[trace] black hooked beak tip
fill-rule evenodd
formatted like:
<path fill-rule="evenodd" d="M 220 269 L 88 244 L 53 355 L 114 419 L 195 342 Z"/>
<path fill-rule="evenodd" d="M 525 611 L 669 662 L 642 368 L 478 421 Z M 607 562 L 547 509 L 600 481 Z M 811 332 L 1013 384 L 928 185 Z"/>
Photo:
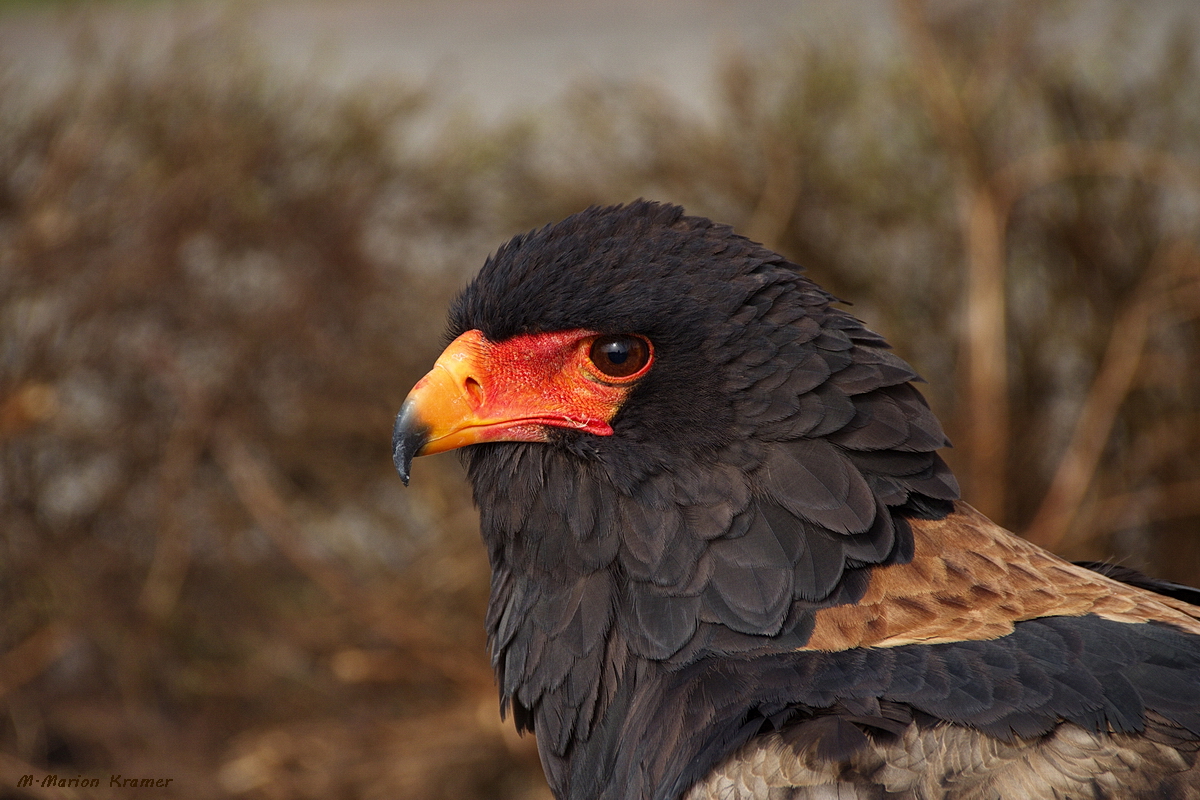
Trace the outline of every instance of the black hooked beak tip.
<path fill-rule="evenodd" d="M 393 431 L 393 463 L 404 485 L 408 486 L 412 459 L 417 456 L 428 441 L 429 428 L 417 418 L 415 403 L 406 400 L 397 416 Z"/>

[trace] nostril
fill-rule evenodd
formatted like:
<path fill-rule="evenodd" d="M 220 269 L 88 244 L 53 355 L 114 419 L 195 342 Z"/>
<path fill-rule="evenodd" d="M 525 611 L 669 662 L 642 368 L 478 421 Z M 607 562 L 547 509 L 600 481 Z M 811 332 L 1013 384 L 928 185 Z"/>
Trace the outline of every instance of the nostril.
<path fill-rule="evenodd" d="M 477 407 L 483 404 L 484 397 L 482 388 L 478 381 L 471 377 L 467 377 L 465 383 L 466 390 L 473 404 Z"/>

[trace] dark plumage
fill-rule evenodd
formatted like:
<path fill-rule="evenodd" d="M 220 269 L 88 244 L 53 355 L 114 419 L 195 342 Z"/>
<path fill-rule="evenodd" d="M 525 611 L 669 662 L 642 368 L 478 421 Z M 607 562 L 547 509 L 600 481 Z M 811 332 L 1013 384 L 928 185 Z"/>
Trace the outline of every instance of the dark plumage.
<path fill-rule="evenodd" d="M 396 461 L 405 479 L 412 456 L 462 446 L 493 571 L 487 626 L 503 706 L 521 729 L 535 731 L 548 779 L 558 798 L 682 798 L 929 797 L 1200 797 L 1200 609 L 1183 601 L 1196 596 L 1113 572 L 1123 583 L 1057 559 L 999 529 L 959 501 L 956 481 L 936 451 L 948 442 L 917 389 L 913 369 L 787 260 L 721 226 L 669 206 L 639 202 L 624 207 L 594 208 L 507 243 L 483 268 L 450 310 L 451 349 L 407 400 L 396 425 Z M 598 374 L 594 343 L 620 343 L 633 337 L 648 344 L 648 363 L 631 377 Z"/>

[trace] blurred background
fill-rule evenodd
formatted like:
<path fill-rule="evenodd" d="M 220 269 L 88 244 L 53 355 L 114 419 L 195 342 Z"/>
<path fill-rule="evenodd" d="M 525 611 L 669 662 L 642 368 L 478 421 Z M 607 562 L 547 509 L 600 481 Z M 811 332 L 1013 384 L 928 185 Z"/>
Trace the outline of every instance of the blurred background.
<path fill-rule="evenodd" d="M 156 797 L 548 799 L 533 743 L 501 723 L 481 626 L 489 576 L 467 487 L 453 455 L 419 460 L 407 491 L 390 467 L 390 425 L 405 393 L 439 353 L 447 301 L 507 237 L 594 204 L 655 197 L 730 224 L 799 262 L 916 365 L 956 447 L 947 454 L 970 502 L 1014 530 L 1070 558 L 1107 560 L 1200 585 L 1200 7 L 1188 2 L 634 0 L 435 0 L 229 3 L 42 3 L 0 2 L 0 799 L 117 796 L 109 776 L 172 778 Z M 18 788 L 23 774 L 100 778 L 100 789 Z"/>

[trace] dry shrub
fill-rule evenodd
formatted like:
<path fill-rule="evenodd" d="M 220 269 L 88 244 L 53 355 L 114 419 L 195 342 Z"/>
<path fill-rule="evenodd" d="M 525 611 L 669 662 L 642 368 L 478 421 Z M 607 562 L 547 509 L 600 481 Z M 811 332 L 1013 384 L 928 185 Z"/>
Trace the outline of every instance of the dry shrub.
<path fill-rule="evenodd" d="M 406 151 L 406 135 L 424 106 L 419 92 L 401 87 L 372 87 L 337 97 L 274 80 L 224 29 L 192 34 L 160 59 L 105 60 L 84 51 L 75 77 L 54 97 L 32 103 L 13 86 L 5 95 L 0 198 L 2 511 L 3 649 L 10 654 L 3 685 L 12 711 L 4 735 L 9 770 L 170 775 L 179 794 L 200 797 L 235 791 L 292 796 L 388 794 L 389 772 L 362 762 L 398 758 L 390 744 L 411 716 L 425 726 L 434 707 L 473 721 L 482 698 L 495 703 L 479 620 L 489 580 L 465 489 L 438 463 L 405 495 L 390 467 L 389 431 L 398 403 L 438 352 L 443 309 L 465 273 L 449 261 L 472 235 L 449 221 L 428 164 Z M 435 788 L 465 771 L 482 797 L 530 772 L 527 743 L 515 747 L 526 759 L 514 767 L 498 726 L 474 723 L 461 746 L 473 744 L 469 770 L 446 758 L 403 780 L 415 797 L 451 797 Z M 281 755 L 254 762 L 264 740 Z"/>

